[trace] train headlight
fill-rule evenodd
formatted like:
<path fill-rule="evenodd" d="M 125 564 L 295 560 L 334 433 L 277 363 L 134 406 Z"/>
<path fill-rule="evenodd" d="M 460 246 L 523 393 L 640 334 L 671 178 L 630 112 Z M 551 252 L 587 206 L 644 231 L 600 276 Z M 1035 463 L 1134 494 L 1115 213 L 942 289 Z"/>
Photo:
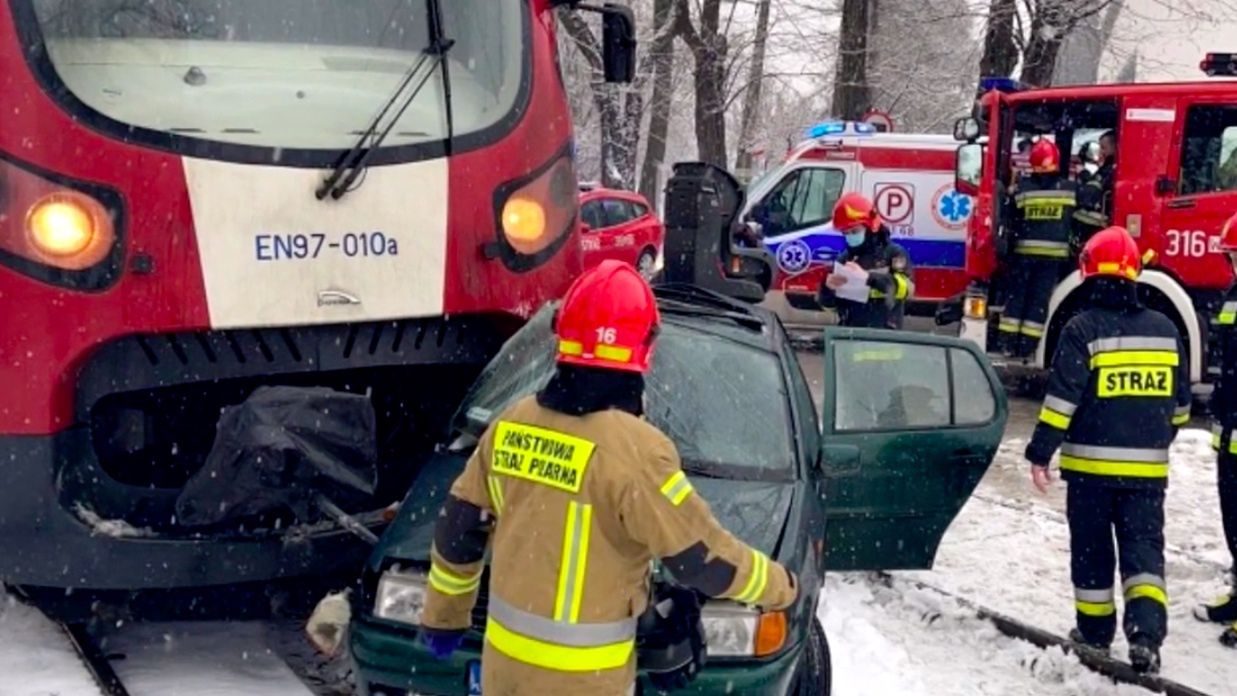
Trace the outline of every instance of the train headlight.
<path fill-rule="evenodd" d="M 498 187 L 494 196 L 494 209 L 498 234 L 495 242 L 486 246 L 487 258 L 500 258 L 506 267 L 515 272 L 525 272 L 543 264 L 563 247 L 576 226 L 579 194 L 573 162 L 569 154 L 561 154 L 525 178 L 508 182 Z"/>
<path fill-rule="evenodd" d="M 71 257 L 82 253 L 90 247 L 97 234 L 100 225 L 97 215 L 90 205 L 83 203 L 80 199 L 85 197 L 65 193 L 47 195 L 31 207 L 27 217 L 27 230 L 33 245 L 41 252 L 53 257 Z"/>
<path fill-rule="evenodd" d="M 80 291 L 99 291 L 108 287 L 118 279 L 123 269 L 122 233 L 125 221 L 122 197 L 117 191 L 92 182 L 73 180 L 63 175 L 11 160 L 0 160 L 0 265 L 45 283 Z"/>

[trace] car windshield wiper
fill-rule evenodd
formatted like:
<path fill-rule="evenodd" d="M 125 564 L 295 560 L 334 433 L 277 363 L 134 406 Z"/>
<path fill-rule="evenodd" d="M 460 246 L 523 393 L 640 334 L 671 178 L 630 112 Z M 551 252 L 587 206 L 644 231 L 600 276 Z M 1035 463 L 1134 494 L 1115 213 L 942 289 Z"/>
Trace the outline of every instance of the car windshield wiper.
<path fill-rule="evenodd" d="M 331 173 L 315 191 L 316 199 L 322 200 L 329 196 L 336 201 L 347 193 L 364 171 L 372 155 L 386 139 L 438 68 L 442 71 L 448 153 L 453 133 L 453 116 L 446 55 L 455 42 L 444 37 L 440 0 L 426 0 L 429 30 L 429 44 L 412 67 L 405 75 L 388 101 L 363 132 L 357 142 L 340 156 Z M 377 132 L 383 120 L 397 103 L 400 103 L 393 116 L 382 130 Z M 420 73 L 420 79 L 409 92 L 409 86 Z M 421 71 L 429 61 L 429 70 Z"/>

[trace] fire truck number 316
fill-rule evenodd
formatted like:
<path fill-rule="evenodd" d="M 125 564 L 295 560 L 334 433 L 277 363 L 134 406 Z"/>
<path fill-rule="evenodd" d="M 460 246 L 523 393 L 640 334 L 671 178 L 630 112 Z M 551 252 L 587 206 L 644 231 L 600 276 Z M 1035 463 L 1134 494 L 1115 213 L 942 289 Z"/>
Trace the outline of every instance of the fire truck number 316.
<path fill-rule="evenodd" d="M 1181 230 L 1171 229 L 1166 231 L 1167 245 L 1165 256 L 1201 257 L 1208 253 L 1219 253 L 1219 236 L 1208 236 L 1206 232 L 1199 230 Z"/>

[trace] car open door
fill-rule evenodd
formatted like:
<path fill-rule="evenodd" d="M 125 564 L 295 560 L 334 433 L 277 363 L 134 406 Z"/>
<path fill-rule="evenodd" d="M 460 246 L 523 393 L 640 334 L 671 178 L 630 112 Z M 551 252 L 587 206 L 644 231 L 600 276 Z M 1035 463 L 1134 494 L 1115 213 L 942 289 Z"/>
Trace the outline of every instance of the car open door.
<path fill-rule="evenodd" d="M 877 330 L 830 327 L 825 330 L 822 458 L 826 511 L 826 563 L 828 570 L 930 569 L 940 541 L 992 461 L 1004 432 L 1008 411 L 1006 394 L 990 363 L 973 342 L 943 336 Z"/>

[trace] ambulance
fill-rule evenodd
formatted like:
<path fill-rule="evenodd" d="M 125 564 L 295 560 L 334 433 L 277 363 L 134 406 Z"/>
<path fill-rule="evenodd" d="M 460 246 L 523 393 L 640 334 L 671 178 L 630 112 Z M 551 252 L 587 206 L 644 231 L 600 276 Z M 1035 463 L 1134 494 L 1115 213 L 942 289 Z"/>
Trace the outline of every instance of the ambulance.
<path fill-rule="evenodd" d="M 894 240 L 908 251 L 915 268 L 916 293 L 909 309 L 912 313 L 931 313 L 937 303 L 966 290 L 966 232 L 974 201 L 955 189 L 955 155 L 958 143 L 950 136 L 880 133 L 869 123 L 827 122 L 808 129 L 805 140 L 791 150 L 782 166 L 758 179 L 749 189 L 742 219 L 763 236 L 763 242 L 777 262 L 765 304 L 790 324 L 821 324 L 826 316 L 817 301 L 817 291 L 845 246 L 842 235 L 831 225 L 833 206 L 844 193 L 857 191 L 872 199 Z"/>

